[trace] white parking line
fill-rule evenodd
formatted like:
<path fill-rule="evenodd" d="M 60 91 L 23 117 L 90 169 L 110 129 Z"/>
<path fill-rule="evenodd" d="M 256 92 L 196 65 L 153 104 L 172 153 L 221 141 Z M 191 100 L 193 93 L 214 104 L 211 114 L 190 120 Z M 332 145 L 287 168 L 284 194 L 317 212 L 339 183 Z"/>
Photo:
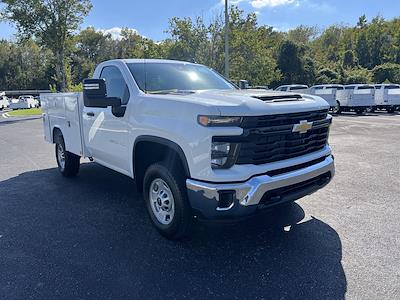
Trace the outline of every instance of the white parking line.
<path fill-rule="evenodd" d="M 8 113 L 4 113 L 3 112 L 2 117 L 8 119 L 6 118 L 10 118 L 9 117 Z"/>

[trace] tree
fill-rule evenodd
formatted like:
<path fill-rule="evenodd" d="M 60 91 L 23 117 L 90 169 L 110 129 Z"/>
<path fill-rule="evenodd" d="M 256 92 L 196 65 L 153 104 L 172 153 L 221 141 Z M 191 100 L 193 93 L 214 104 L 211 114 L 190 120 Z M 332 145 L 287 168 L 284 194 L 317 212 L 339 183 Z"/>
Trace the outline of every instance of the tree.
<path fill-rule="evenodd" d="M 49 78 L 53 75 L 51 71 L 51 64 L 52 56 L 51 52 L 38 46 L 34 41 L 30 40 L 20 41 L 16 43 L 5 41 L 0 41 L 0 90 L 29 89 L 48 89 L 49 83 Z"/>
<path fill-rule="evenodd" d="M 327 68 L 323 68 L 317 72 L 316 78 L 315 80 L 316 84 L 324 84 L 339 83 L 340 81 L 340 75 L 335 71 L 331 69 Z"/>
<path fill-rule="evenodd" d="M 357 27 L 361 29 L 367 28 L 366 27 L 368 22 L 365 14 L 363 14 L 363 15 L 359 17 L 359 19 L 357 23 Z"/>
<path fill-rule="evenodd" d="M 303 70 L 301 56 L 301 50 L 299 46 L 292 41 L 286 40 L 281 45 L 278 51 L 277 63 L 278 67 L 281 72 L 283 77 L 281 82 L 288 84 L 296 82 Z"/>
<path fill-rule="evenodd" d="M 371 73 L 368 69 L 363 68 L 359 68 L 357 69 L 353 69 L 345 71 L 345 75 L 344 82 L 346 84 L 368 83 L 372 82 Z"/>
<path fill-rule="evenodd" d="M 81 23 L 92 7 L 90 0 L 0 0 L 5 6 L 1 13 L 2 18 L 6 19 L 16 24 L 17 29 L 20 36 L 25 38 L 34 36 L 41 45 L 45 46 L 53 52 L 55 59 L 55 73 L 57 88 L 62 91 L 67 90 L 67 76 L 66 72 L 67 50 L 68 40 Z"/>
<path fill-rule="evenodd" d="M 372 71 L 372 74 L 374 82 L 381 83 L 386 81 L 395 83 L 399 83 L 400 81 L 400 64 L 387 63 L 375 67 Z"/>
<path fill-rule="evenodd" d="M 370 64 L 370 60 L 371 58 L 370 53 L 370 49 L 368 43 L 367 37 L 365 32 L 363 31 L 358 35 L 356 45 L 356 51 L 359 64 L 364 67 L 368 67 Z"/>
<path fill-rule="evenodd" d="M 347 50 L 344 52 L 343 61 L 343 67 L 346 68 L 352 68 L 356 66 L 357 64 L 357 60 L 353 51 L 351 50 Z"/>
<path fill-rule="evenodd" d="M 318 30 L 317 27 L 313 26 L 307 26 L 301 25 L 297 27 L 297 28 L 289 30 L 287 34 L 287 38 L 292 41 L 296 43 L 303 44 L 307 44 L 311 41 L 316 38 L 318 34 Z"/>

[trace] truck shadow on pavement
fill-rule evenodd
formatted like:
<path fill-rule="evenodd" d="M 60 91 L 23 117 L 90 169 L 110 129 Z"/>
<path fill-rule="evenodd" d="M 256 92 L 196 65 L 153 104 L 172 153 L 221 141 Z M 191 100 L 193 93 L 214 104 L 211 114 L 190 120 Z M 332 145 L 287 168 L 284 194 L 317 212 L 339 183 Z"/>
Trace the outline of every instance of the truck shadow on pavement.
<path fill-rule="evenodd" d="M 270 211 L 244 222 L 226 225 L 201 224 L 197 226 L 191 239 L 183 242 L 173 242 L 164 239 L 152 228 L 141 196 L 135 192 L 135 185 L 129 178 L 94 164 L 83 164 L 78 178 L 70 180 L 61 177 L 56 169 L 49 169 L 24 173 L 16 177 L 0 182 L 0 297 L 5 299 L 46 298 L 124 299 L 143 298 L 249 298 L 344 299 L 347 286 L 345 274 L 341 264 L 342 250 L 340 238 L 334 229 L 317 218 L 304 219 L 305 213 L 299 205 L 293 204 L 284 209 Z"/>

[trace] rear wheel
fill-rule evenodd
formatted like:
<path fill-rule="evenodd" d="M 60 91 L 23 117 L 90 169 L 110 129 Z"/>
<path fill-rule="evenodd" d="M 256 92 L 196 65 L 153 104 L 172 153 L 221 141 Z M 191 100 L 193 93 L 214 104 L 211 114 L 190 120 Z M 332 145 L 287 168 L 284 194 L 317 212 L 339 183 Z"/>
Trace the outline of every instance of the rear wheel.
<path fill-rule="evenodd" d="M 395 109 L 394 107 L 389 107 L 388 109 L 387 107 L 387 112 L 390 113 L 394 113 Z"/>
<path fill-rule="evenodd" d="M 357 109 L 356 112 L 357 115 L 360 115 L 364 113 L 364 110 L 362 109 Z"/>
<path fill-rule="evenodd" d="M 65 150 L 65 145 L 64 140 L 61 134 L 56 137 L 55 151 L 58 168 L 61 174 L 66 177 L 73 177 L 77 175 L 79 171 L 80 163 L 80 156 L 74 154 Z"/>
<path fill-rule="evenodd" d="M 148 168 L 145 173 L 143 187 L 144 197 L 149 215 L 153 224 L 162 236 L 174 240 L 181 239 L 189 235 L 193 224 L 193 217 L 188 200 L 183 173 L 179 168 L 168 169 L 164 163 L 155 163 Z"/>

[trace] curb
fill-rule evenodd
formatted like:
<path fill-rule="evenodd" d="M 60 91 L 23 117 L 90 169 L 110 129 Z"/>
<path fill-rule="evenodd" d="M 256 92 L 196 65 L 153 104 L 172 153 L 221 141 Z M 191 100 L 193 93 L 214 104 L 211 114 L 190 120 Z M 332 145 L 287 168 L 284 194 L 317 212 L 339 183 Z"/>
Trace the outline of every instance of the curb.
<path fill-rule="evenodd" d="M 41 116 L 31 116 L 27 117 L 6 117 L 3 119 L 0 118 L 0 126 L 5 124 L 9 124 L 11 123 L 27 121 L 40 119 L 43 117 Z"/>

